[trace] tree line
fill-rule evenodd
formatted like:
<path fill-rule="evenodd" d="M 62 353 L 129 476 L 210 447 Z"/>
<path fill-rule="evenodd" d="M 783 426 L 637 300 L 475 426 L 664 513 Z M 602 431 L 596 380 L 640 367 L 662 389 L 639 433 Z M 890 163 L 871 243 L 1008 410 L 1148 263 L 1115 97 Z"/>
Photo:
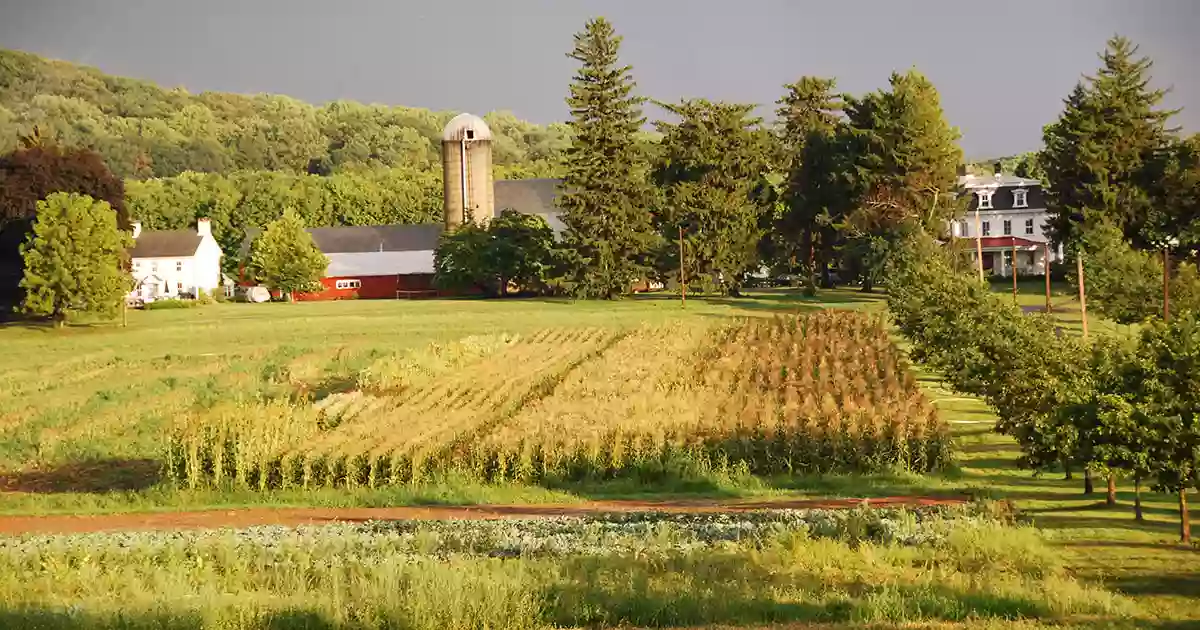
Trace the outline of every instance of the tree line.
<path fill-rule="evenodd" d="M 87 148 L 100 154 L 113 172 L 126 180 L 171 177 L 185 172 L 228 173 L 241 170 L 328 174 L 350 170 L 400 167 L 419 171 L 440 172 L 441 132 L 454 113 L 340 100 L 318 107 L 283 95 L 246 95 L 218 92 L 189 93 L 182 89 L 164 89 L 150 82 L 105 74 L 96 69 L 16 51 L 0 50 L 0 155 L 19 148 L 20 138 L 37 130 L 62 147 Z M 511 112 L 499 111 L 484 116 L 493 132 L 493 159 L 500 170 L 513 170 L 522 176 L 554 177 L 570 137 L 570 129 L 564 124 L 538 125 L 516 118 Z"/>
<path fill-rule="evenodd" d="M 601 18 L 589 21 L 567 55 L 579 64 L 569 90 L 571 142 L 564 154 L 562 194 L 558 202 L 566 228 L 561 248 L 537 247 L 546 257 L 541 268 L 561 271 L 553 285 L 578 296 L 611 298 L 626 293 L 641 279 L 650 278 L 725 294 L 737 294 L 751 273 L 766 267 L 776 273 L 799 274 L 814 292 L 818 277 L 827 287 L 836 283 L 835 268 L 849 281 L 861 281 L 868 291 L 881 274 L 891 224 L 905 215 L 934 230 L 960 210 L 955 194 L 957 168 L 962 160 L 958 131 L 946 122 L 935 86 L 916 70 L 892 74 L 886 88 L 858 96 L 838 93 L 834 78 L 804 77 L 784 87 L 775 125 L 753 116 L 753 104 L 712 102 L 698 97 L 671 104 L 656 102 L 673 120 L 654 123 L 660 140 L 652 145 L 643 140 L 646 98 L 637 94 L 631 67 L 619 61 L 620 39 L 609 22 Z M 451 285 L 486 274 L 468 241 L 484 242 L 471 230 L 461 236 L 449 235 L 441 249 L 440 278 Z"/>

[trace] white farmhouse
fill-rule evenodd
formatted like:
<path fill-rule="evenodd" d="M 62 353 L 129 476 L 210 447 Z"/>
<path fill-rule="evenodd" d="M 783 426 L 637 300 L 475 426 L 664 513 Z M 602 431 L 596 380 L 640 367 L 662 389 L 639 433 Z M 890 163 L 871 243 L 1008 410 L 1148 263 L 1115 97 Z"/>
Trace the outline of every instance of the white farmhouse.
<path fill-rule="evenodd" d="M 212 234 L 210 220 L 205 218 L 198 221 L 195 231 L 187 230 L 162 231 L 142 230 L 140 222 L 133 222 L 134 246 L 130 253 L 135 287 L 130 296 L 147 302 L 163 298 L 176 298 L 182 295 L 194 297 L 202 290 L 210 293 L 222 286 L 220 263 L 223 253 Z"/>
<path fill-rule="evenodd" d="M 973 261 L 981 250 L 984 269 L 995 275 L 1010 277 L 1015 263 L 1019 275 L 1038 274 L 1045 273 L 1048 262 L 1062 259 L 1061 247 L 1053 245 L 1046 227 L 1048 212 L 1045 205 L 1041 181 L 996 173 L 986 176 L 966 175 L 959 178 L 959 185 L 970 197 L 966 213 L 952 221 L 950 226 L 953 237 L 969 239 L 975 242 L 972 254 Z M 1014 250 L 1018 259 L 1013 260 Z"/>

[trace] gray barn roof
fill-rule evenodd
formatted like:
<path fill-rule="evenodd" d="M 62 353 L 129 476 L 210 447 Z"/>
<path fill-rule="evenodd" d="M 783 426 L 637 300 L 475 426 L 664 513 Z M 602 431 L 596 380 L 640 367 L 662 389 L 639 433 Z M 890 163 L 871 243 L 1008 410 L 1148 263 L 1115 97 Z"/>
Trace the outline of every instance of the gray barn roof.
<path fill-rule="evenodd" d="M 135 240 L 134 246 L 130 252 L 132 258 L 176 258 L 194 256 L 203 238 L 194 230 L 176 230 L 174 231 L 142 231 Z"/>
<path fill-rule="evenodd" d="M 555 203 L 558 193 L 558 188 L 562 180 L 558 179 L 543 178 L 541 179 L 505 180 L 494 182 L 494 204 L 496 215 L 507 208 L 526 214 L 537 214 L 542 215 L 560 212 Z"/>
<path fill-rule="evenodd" d="M 305 230 L 311 235 L 316 246 L 325 254 L 342 253 L 391 252 L 435 250 L 443 227 L 441 223 L 408 225 L 402 224 L 375 226 L 349 226 L 310 228 Z M 243 257 L 248 253 L 252 242 L 262 232 L 262 228 L 251 228 L 246 230 L 240 253 Z"/>

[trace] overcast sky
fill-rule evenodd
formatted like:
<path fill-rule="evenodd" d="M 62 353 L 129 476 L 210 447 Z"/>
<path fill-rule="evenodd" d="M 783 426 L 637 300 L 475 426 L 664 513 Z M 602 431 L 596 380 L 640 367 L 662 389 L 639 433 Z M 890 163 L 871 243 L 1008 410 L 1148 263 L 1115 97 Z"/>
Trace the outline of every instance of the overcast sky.
<path fill-rule="evenodd" d="M 575 63 L 564 56 L 587 17 L 604 15 L 624 38 L 622 59 L 633 66 L 640 93 L 663 101 L 691 97 L 769 104 L 779 97 L 782 84 L 807 74 L 837 77 L 842 90 L 858 93 L 882 86 L 891 71 L 916 66 L 938 85 L 949 120 L 961 129 L 963 149 L 973 158 L 1037 149 L 1042 126 L 1053 120 L 1076 79 L 1098 67 L 1097 53 L 1114 32 L 1133 38 L 1155 61 L 1155 84 L 1174 88 L 1167 104 L 1186 108 L 1175 123 L 1200 132 L 1200 0 L 872 0 L 504 0 L 423 0 L 419 2 L 343 0 L 0 0 L 0 47 L 24 50 L 196 92 L 205 90 L 282 93 L 319 104 L 337 98 L 479 113 L 508 108 L 524 119 L 544 123 L 566 119 L 565 94 Z"/>

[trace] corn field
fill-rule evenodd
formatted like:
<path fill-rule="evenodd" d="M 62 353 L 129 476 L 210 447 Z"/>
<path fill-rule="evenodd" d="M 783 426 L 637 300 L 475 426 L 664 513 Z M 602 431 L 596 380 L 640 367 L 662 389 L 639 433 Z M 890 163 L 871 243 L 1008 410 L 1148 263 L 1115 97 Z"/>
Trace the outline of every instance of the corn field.
<path fill-rule="evenodd" d="M 248 488 L 366 486 L 419 482 L 449 470 L 487 481 L 629 477 L 652 479 L 715 470 L 743 470 L 755 474 L 873 472 L 889 470 L 931 471 L 948 463 L 951 443 L 931 404 L 924 398 L 880 321 L 845 311 L 818 314 L 720 324 L 677 323 L 620 331 L 597 329 L 553 329 L 527 336 L 476 337 L 402 356 L 383 357 L 361 373 L 353 388 L 312 402 L 301 398 L 233 403 L 200 411 L 181 422 L 170 443 L 168 458 L 171 477 L 188 486 L 234 484 Z"/>

